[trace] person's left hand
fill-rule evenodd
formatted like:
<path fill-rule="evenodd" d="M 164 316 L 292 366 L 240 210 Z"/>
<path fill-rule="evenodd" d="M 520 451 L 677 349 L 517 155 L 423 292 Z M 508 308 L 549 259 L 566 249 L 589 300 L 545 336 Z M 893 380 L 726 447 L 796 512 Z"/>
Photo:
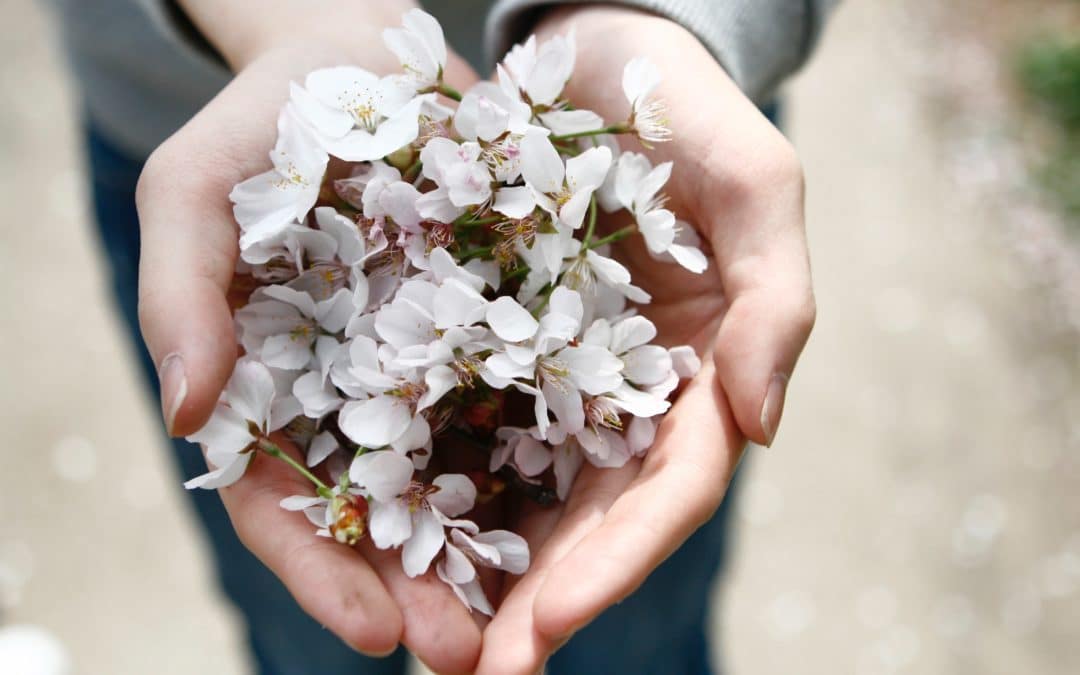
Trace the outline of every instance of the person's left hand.
<path fill-rule="evenodd" d="M 539 26 L 540 37 L 577 27 L 577 69 L 564 94 L 578 107 L 594 110 L 610 123 L 626 119 L 629 109 L 620 88 L 623 66 L 632 58 L 645 55 L 659 67 L 665 79 L 656 95 L 667 103 L 673 140 L 647 152 L 654 163 L 674 160 L 674 172 L 666 187 L 670 209 L 695 226 L 709 258 L 709 268 L 700 276 L 652 259 L 635 236 L 622 242 L 615 253 L 654 300 L 641 311 L 658 325 L 660 344 L 691 344 L 703 358 L 702 370 L 685 388 L 666 417 L 648 454 L 616 470 L 584 465 L 565 504 L 549 509 L 526 504 L 506 526 L 528 538 L 533 555 L 532 567 L 519 579 L 508 578 L 501 604 L 484 633 L 479 673 L 535 673 L 558 646 L 607 608 L 631 594 L 657 566 L 713 515 L 723 497 L 747 438 L 769 446 L 779 423 L 787 382 L 816 318 L 803 223 L 802 170 L 790 145 L 741 92 L 692 34 L 666 19 L 624 8 L 592 6 L 555 11 Z"/>

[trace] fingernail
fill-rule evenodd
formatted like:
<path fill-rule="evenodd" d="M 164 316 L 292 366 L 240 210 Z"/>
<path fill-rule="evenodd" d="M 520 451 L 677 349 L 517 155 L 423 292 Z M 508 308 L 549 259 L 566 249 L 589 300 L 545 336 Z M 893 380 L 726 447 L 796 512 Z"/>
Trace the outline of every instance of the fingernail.
<path fill-rule="evenodd" d="M 770 380 L 760 415 L 760 422 L 765 438 L 765 443 L 767 447 L 771 446 L 776 434 L 783 410 L 787 384 L 788 376 L 782 373 L 776 373 Z"/>
<path fill-rule="evenodd" d="M 168 354 L 162 362 L 159 371 L 159 379 L 161 387 L 162 409 L 167 432 L 172 435 L 176 417 L 187 395 L 187 385 L 182 358 L 179 353 Z"/>

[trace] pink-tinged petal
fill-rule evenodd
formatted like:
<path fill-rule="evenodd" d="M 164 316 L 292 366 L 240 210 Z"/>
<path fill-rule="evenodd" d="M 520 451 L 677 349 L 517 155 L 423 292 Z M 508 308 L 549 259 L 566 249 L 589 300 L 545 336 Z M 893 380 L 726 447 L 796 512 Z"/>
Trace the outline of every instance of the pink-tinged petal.
<path fill-rule="evenodd" d="M 520 144 L 520 149 L 522 161 L 521 166 L 522 175 L 530 186 L 537 191 L 550 194 L 557 193 L 562 190 L 565 171 L 563 161 L 549 139 L 541 134 L 531 133 L 524 136 Z"/>
<path fill-rule="evenodd" d="M 315 436 L 312 440 L 309 446 L 306 458 L 307 466 L 312 467 L 319 465 L 330 456 L 333 452 L 339 448 L 339 444 L 333 434 L 328 431 L 324 431 Z"/>
<path fill-rule="evenodd" d="M 612 164 L 612 154 L 610 149 L 604 146 L 591 148 L 575 157 L 568 159 L 566 163 L 566 182 L 574 192 L 586 190 L 591 191 L 597 188 L 603 183 Z"/>
<path fill-rule="evenodd" d="M 205 425 L 195 433 L 187 437 L 189 441 L 203 445 L 208 449 L 223 455 L 235 454 L 239 453 L 257 439 L 249 432 L 248 422 L 239 412 L 222 404 L 218 404 L 213 413 Z"/>
<path fill-rule="evenodd" d="M 406 490 L 413 476 L 413 464 L 407 457 L 392 451 L 369 451 L 355 458 L 349 468 L 350 481 L 367 490 L 376 501 L 385 502 L 391 501 Z"/>
<path fill-rule="evenodd" d="M 630 453 L 625 439 L 617 432 L 604 428 L 595 429 L 588 428 L 577 434 L 576 438 L 581 445 L 586 459 L 595 466 L 602 468 L 617 468 L 623 466 L 630 459 Z"/>
<path fill-rule="evenodd" d="M 655 439 L 657 428 L 657 424 L 652 418 L 635 416 L 631 420 L 627 428 L 625 436 L 628 450 L 632 455 L 637 456 L 642 454 L 651 447 Z"/>
<path fill-rule="evenodd" d="M 526 186 L 519 186 L 515 187 L 501 187 L 496 194 L 493 209 L 513 219 L 522 219 L 536 208 L 536 203 L 532 190 Z"/>
<path fill-rule="evenodd" d="M 533 336 L 536 332 L 539 324 L 532 315 L 512 298 L 508 296 L 501 296 L 487 306 L 486 319 L 493 332 L 500 338 L 509 342 L 520 342 Z"/>
<path fill-rule="evenodd" d="M 408 429 L 412 421 L 412 416 L 406 404 L 398 398 L 385 395 L 380 395 L 371 399 L 360 401 L 351 401 L 344 406 L 339 414 L 339 425 L 343 433 L 356 443 L 367 448 L 380 448 L 388 445 L 403 435 Z"/>
<path fill-rule="evenodd" d="M 261 363 L 250 359 L 241 359 L 236 365 L 225 390 L 225 397 L 230 406 L 240 414 L 244 419 L 255 422 L 260 428 L 264 427 L 269 417 L 271 404 L 275 394 L 274 380 L 268 368 Z"/>
<path fill-rule="evenodd" d="M 610 348 L 613 353 L 621 355 L 636 347 L 647 344 L 656 337 L 657 331 L 655 325 L 645 317 L 637 315 L 623 320 L 612 326 Z"/>
<path fill-rule="evenodd" d="M 672 366 L 679 377 L 684 379 L 693 377 L 701 369 L 701 361 L 692 347 L 684 345 L 680 346 L 674 347 L 669 350 L 672 361 Z"/>
<path fill-rule="evenodd" d="M 568 442 L 554 449 L 554 465 L 553 469 L 556 480 L 556 491 L 560 500 L 565 501 L 572 487 L 574 480 L 579 472 L 584 460 L 583 456 L 576 442 Z"/>
<path fill-rule="evenodd" d="M 417 403 L 417 412 L 424 410 L 435 404 L 448 392 L 458 385 L 458 377 L 450 366 L 440 365 L 429 369 L 425 374 L 425 382 L 427 390 Z"/>
<path fill-rule="evenodd" d="M 420 415 L 416 415 L 412 419 L 405 432 L 391 443 L 391 447 L 398 453 L 404 454 L 427 446 L 431 438 L 431 430 L 429 424 L 424 416 Z"/>
<path fill-rule="evenodd" d="M 327 500 L 324 497 L 303 495 L 297 495 L 284 498 L 279 502 L 279 506 L 284 509 L 290 511 L 301 511 L 316 505 L 320 505 L 325 504 Z"/>
<path fill-rule="evenodd" d="M 537 476 L 549 467 L 552 462 L 552 452 L 543 444 L 528 436 L 522 436 L 517 444 L 514 453 L 514 462 L 518 469 L 526 476 Z"/>
<path fill-rule="evenodd" d="M 473 541 L 477 544 L 494 546 L 500 553 L 500 561 L 496 568 L 514 574 L 522 574 L 528 569 L 530 562 L 530 553 L 527 541 L 518 534 L 505 530 L 493 530 L 474 536 Z"/>
<path fill-rule="evenodd" d="M 186 489 L 200 488 L 205 489 L 219 489 L 233 484 L 241 478 L 252 457 L 251 452 L 240 455 L 235 455 L 233 460 L 207 473 L 189 480 L 183 484 Z"/>
<path fill-rule="evenodd" d="M 399 546 L 409 539 L 413 532 L 412 515 L 407 504 L 397 498 L 388 502 L 373 501 L 370 505 L 370 514 L 368 524 L 369 530 L 372 540 L 379 549 L 386 549 Z"/>
<path fill-rule="evenodd" d="M 413 515 L 413 533 L 404 544 L 402 552 L 402 566 L 407 576 L 413 578 L 425 573 L 445 542 L 445 536 L 443 526 L 439 520 L 431 511 L 421 510 Z"/>
<path fill-rule="evenodd" d="M 431 482 L 440 489 L 428 497 L 428 501 L 441 512 L 447 516 L 453 518 L 465 513 L 473 508 L 477 493 L 476 487 L 468 477 L 462 474 L 442 474 Z"/>
<path fill-rule="evenodd" d="M 642 345 L 631 350 L 622 356 L 622 361 L 624 365 L 623 376 L 629 381 L 642 386 L 649 386 L 661 383 L 667 378 L 672 371 L 672 362 L 669 351 L 658 345 Z"/>

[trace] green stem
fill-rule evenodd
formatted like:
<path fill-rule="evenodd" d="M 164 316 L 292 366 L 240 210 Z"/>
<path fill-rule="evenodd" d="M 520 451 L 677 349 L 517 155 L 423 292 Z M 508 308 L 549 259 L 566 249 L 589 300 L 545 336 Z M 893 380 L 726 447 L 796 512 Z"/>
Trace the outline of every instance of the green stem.
<path fill-rule="evenodd" d="M 588 248 L 594 234 L 597 218 L 597 199 L 594 191 L 591 197 L 590 202 L 587 227 L 583 241 L 583 247 Z"/>
<path fill-rule="evenodd" d="M 590 250 L 601 246 L 619 241 L 634 233 L 637 229 L 636 224 L 631 224 L 620 229 L 604 237 L 583 245 L 583 250 Z"/>
<path fill-rule="evenodd" d="M 462 99 L 462 94 L 452 87 L 441 81 L 435 90 L 439 93 L 455 101 L 460 102 Z"/>
<path fill-rule="evenodd" d="M 485 247 L 472 249 L 463 253 L 460 258 L 459 263 L 463 264 L 469 260 L 487 255 L 492 255 L 494 246 Z"/>
<path fill-rule="evenodd" d="M 403 181 L 411 183 L 418 177 L 422 168 L 422 161 L 418 159 L 411 165 L 410 165 L 402 177 Z"/>
<path fill-rule="evenodd" d="M 602 128 L 591 130 L 551 136 L 550 141 L 557 142 L 585 137 L 597 136 L 607 134 L 617 134 L 630 133 L 630 128 L 625 124 L 621 123 Z"/>
<path fill-rule="evenodd" d="M 503 277 L 503 282 L 507 281 L 525 276 L 532 270 L 527 265 L 521 265 L 516 269 L 510 272 Z"/>
<path fill-rule="evenodd" d="M 531 312 L 533 316 L 538 318 L 549 303 L 554 290 L 557 284 L 555 285 L 548 284 L 543 292 L 544 292 L 544 296 L 541 302 Z"/>
<path fill-rule="evenodd" d="M 321 496 L 330 489 L 317 477 L 313 474 L 304 466 L 298 462 L 267 438 L 263 437 L 258 440 L 258 448 L 270 456 L 278 458 L 291 466 L 299 473 L 312 482 L 316 487 Z"/>

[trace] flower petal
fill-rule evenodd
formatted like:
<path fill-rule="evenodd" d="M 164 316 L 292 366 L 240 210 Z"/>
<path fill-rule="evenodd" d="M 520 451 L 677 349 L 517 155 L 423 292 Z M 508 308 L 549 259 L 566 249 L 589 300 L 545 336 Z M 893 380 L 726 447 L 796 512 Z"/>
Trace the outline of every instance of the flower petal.
<path fill-rule="evenodd" d="M 349 468 L 350 481 L 365 489 L 378 502 L 389 502 L 405 491 L 411 481 L 413 473 L 413 464 L 407 457 L 392 451 L 371 451 L 362 454 L 355 458 Z"/>
<path fill-rule="evenodd" d="M 534 317 L 511 297 L 507 296 L 501 296 L 487 306 L 486 319 L 493 332 L 500 338 L 509 342 L 520 342 L 533 336 L 536 332 L 539 325 Z"/>
<path fill-rule="evenodd" d="M 346 403 L 339 415 L 339 425 L 343 433 L 356 443 L 367 448 L 378 448 L 386 446 L 396 440 L 406 432 L 412 421 L 412 416 L 406 404 L 395 396 L 379 395 L 371 399 Z"/>
<path fill-rule="evenodd" d="M 445 536 L 443 526 L 436 516 L 429 510 L 421 510 L 413 516 L 413 529 L 412 534 L 404 544 L 402 552 L 402 566 L 407 576 L 413 578 L 425 573 L 445 542 Z"/>
<path fill-rule="evenodd" d="M 440 489 L 428 497 L 429 502 L 447 516 L 453 518 L 465 513 L 473 508 L 477 493 L 476 487 L 468 477 L 463 474 L 443 474 L 436 477 L 431 483 Z"/>

